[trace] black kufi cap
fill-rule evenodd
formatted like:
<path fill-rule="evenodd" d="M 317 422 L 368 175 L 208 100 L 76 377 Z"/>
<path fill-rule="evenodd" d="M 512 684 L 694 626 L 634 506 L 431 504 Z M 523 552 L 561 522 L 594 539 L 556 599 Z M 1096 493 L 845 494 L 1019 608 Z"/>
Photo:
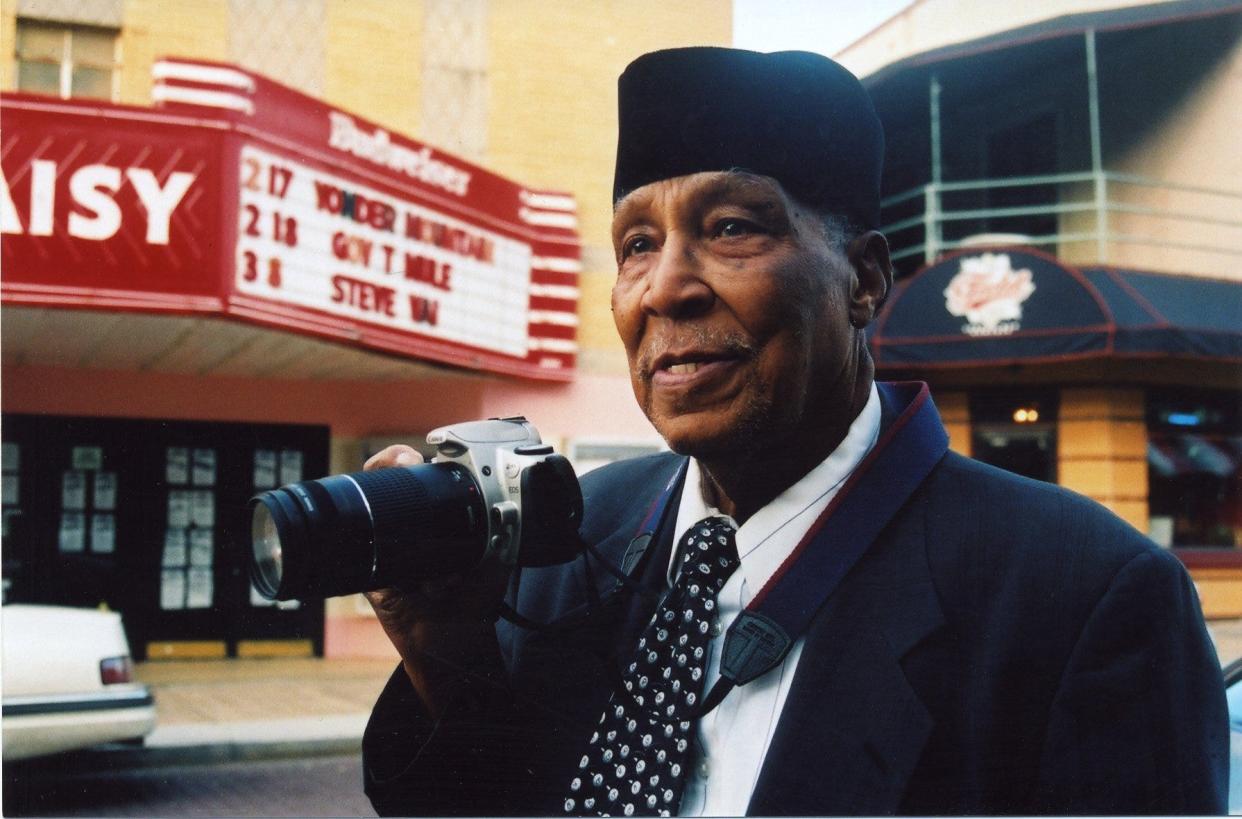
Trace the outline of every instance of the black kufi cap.
<path fill-rule="evenodd" d="M 883 131 L 869 96 L 855 76 L 828 57 L 807 52 L 790 51 L 767 54 L 715 47 L 691 47 L 652 52 L 633 61 L 619 79 L 619 137 L 614 185 L 614 201 L 650 182 L 699 172 L 738 169 L 772 177 L 803 203 L 846 215 L 861 228 L 878 227 L 880 182 L 883 154 Z"/>

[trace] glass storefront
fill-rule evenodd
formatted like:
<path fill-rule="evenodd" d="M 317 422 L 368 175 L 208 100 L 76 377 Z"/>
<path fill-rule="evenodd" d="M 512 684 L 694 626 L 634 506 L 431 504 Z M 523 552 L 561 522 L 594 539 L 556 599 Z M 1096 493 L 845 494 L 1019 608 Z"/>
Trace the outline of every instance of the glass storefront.
<path fill-rule="evenodd" d="M 1242 436 L 1238 432 L 1242 418 L 1242 395 L 1230 392 L 1200 392 L 1181 390 L 1154 390 L 1149 393 L 1147 405 L 1150 535 L 1163 546 L 1202 548 L 1235 548 L 1242 545 Z"/>

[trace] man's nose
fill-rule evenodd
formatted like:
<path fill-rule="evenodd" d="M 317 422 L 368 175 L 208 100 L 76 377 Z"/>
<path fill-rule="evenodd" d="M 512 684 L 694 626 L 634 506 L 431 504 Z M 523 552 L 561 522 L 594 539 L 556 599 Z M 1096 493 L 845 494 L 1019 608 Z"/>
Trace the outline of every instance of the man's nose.
<path fill-rule="evenodd" d="M 700 250 L 677 234 L 669 234 L 659 252 L 659 257 L 649 270 L 647 286 L 642 299 L 642 309 L 649 315 L 676 319 L 691 317 L 707 312 L 715 302 L 715 295 L 705 279 L 703 262 Z"/>

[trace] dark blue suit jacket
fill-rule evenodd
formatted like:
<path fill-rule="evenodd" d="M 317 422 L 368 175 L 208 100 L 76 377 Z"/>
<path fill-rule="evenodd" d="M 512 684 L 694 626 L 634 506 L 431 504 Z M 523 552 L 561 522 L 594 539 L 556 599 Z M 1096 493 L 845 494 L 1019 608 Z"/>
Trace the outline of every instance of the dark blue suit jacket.
<path fill-rule="evenodd" d="M 1229 737 L 1221 674 L 1190 580 L 1178 561 L 1098 505 L 1063 489 L 1024 478 L 948 453 L 813 618 L 791 690 L 747 812 L 752 815 L 1221 813 L 1225 808 Z M 612 577 L 581 562 L 518 573 L 509 599 L 526 617 L 558 625 L 546 633 L 499 623 L 494 651 L 460 674 L 459 699 L 439 722 L 428 718 L 399 668 L 378 702 L 363 743 L 367 791 L 380 814 L 557 814 L 584 743 L 607 700 L 610 685 L 654 608 L 654 600 L 620 590 Z M 681 461 L 667 453 L 615 464 L 584 476 L 585 537 L 619 565 L 651 502 Z M 666 524 L 637 568 L 653 589 L 662 584 L 674 536 Z"/>

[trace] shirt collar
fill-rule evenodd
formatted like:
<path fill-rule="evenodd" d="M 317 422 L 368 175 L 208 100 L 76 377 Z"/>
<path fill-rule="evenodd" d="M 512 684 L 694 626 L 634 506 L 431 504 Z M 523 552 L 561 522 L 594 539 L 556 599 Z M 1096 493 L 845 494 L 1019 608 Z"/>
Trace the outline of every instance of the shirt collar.
<path fill-rule="evenodd" d="M 738 571 L 743 577 L 750 596 L 757 593 L 793 550 L 814 520 L 827 505 L 840 487 L 873 447 L 879 435 L 881 411 L 878 391 L 873 381 L 867 403 L 855 418 L 841 443 L 823 460 L 798 481 L 753 515 L 737 531 L 737 543 L 741 566 Z M 702 491 L 702 472 L 696 459 L 690 459 L 676 521 L 677 529 L 675 543 L 679 543 L 686 530 L 696 522 L 711 515 L 724 515 L 704 499 Z"/>

